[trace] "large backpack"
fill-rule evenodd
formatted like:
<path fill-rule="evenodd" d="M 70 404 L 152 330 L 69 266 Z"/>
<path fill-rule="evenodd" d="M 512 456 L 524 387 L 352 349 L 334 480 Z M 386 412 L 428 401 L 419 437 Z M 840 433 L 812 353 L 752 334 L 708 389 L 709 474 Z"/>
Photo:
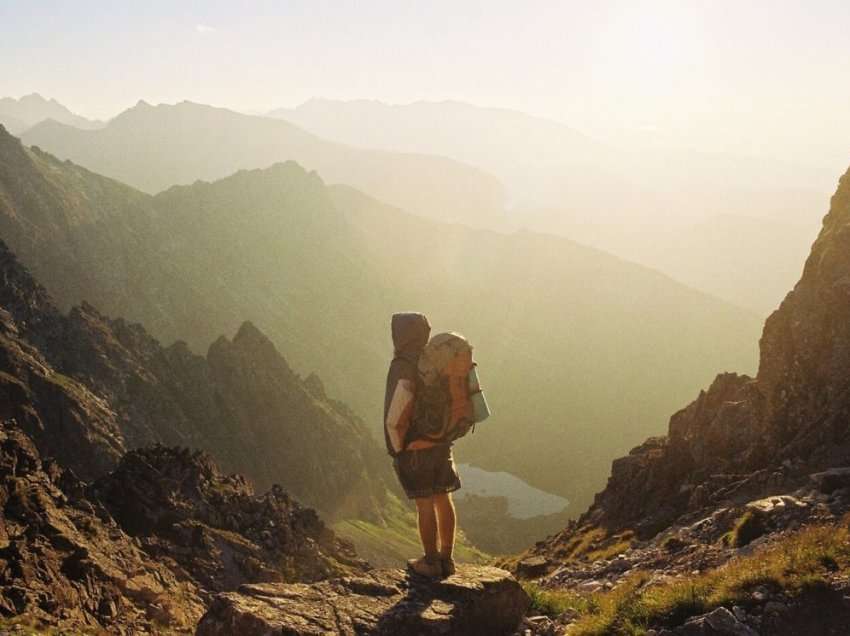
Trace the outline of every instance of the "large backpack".
<path fill-rule="evenodd" d="M 415 438 L 441 443 L 449 443 L 467 434 L 474 427 L 474 422 L 465 403 L 470 399 L 467 382 L 464 382 L 465 395 L 459 397 L 464 403 L 453 401 L 449 386 L 449 378 L 446 372 L 447 366 L 460 354 L 469 354 L 470 362 L 472 348 L 466 339 L 458 333 L 449 332 L 436 335 L 430 339 L 419 357 L 416 395 L 411 423 L 411 435 Z"/>

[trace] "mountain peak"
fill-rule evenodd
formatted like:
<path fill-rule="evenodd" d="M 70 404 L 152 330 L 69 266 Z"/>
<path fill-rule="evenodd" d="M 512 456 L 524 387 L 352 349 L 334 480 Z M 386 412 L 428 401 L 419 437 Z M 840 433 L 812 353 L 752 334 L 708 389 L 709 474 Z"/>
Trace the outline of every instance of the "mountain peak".
<path fill-rule="evenodd" d="M 50 119 L 82 129 L 92 129 L 102 126 L 101 122 L 88 119 L 74 113 L 68 108 L 54 98 L 48 99 L 37 93 L 31 93 L 18 99 L 7 97 L 0 99 L 0 117 L 12 122 L 16 128 L 16 132 L 22 132 L 46 120 Z"/>
<path fill-rule="evenodd" d="M 25 95 L 18 99 L 20 103 L 28 104 L 32 104 L 36 103 L 45 104 L 50 102 L 57 103 L 55 99 L 51 100 L 46 100 L 40 93 L 34 92 L 29 94 Z"/>
<path fill-rule="evenodd" d="M 250 321 L 244 321 L 238 330 L 233 340 L 234 344 L 239 343 L 266 343 L 271 344 L 271 342 L 265 334 L 261 331 Z"/>

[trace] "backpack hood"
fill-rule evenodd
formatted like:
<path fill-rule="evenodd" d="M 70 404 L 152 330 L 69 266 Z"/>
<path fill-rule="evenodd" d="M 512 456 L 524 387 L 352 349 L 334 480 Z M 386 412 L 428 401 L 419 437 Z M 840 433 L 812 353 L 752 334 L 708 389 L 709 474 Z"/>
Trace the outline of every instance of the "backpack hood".
<path fill-rule="evenodd" d="M 418 356 L 428 341 L 430 334 L 431 326 L 425 315 L 416 312 L 394 313 L 391 322 L 391 331 L 395 354 L 412 354 Z"/>

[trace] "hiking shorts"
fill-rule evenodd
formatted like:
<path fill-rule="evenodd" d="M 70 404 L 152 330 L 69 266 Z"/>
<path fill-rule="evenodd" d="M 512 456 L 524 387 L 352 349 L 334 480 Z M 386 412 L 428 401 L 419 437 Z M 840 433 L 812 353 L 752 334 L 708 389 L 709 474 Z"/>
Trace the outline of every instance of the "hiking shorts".
<path fill-rule="evenodd" d="M 459 489 L 461 485 L 452 454 L 451 445 L 440 445 L 429 448 L 403 451 L 394 458 L 394 468 L 400 482 L 408 498 L 413 499 L 431 496 L 435 494 L 452 492 Z"/>

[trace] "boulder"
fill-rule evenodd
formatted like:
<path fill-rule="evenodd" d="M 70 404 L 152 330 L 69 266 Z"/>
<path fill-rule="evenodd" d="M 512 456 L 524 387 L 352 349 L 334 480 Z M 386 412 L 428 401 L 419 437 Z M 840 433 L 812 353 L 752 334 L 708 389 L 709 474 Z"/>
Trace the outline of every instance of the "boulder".
<path fill-rule="evenodd" d="M 754 512 L 770 515 L 792 511 L 797 509 L 801 510 L 807 508 L 808 504 L 795 497 L 788 495 L 782 495 L 768 497 L 747 503 L 746 508 Z"/>
<path fill-rule="evenodd" d="M 537 578 L 545 574 L 550 565 L 549 560 L 542 556 L 532 556 L 522 560 L 517 564 L 516 571 L 517 575 L 523 578 Z"/>
<path fill-rule="evenodd" d="M 196 636 L 205 636 L 286 634 L 296 636 L 327 634 L 359 635 L 436 634 L 495 635 L 512 633 L 520 623 L 530 604 L 530 599 L 510 573 L 495 567 L 460 565 L 455 575 L 439 581 L 428 580 L 399 570 L 375 570 L 363 576 L 334 579 L 312 584 L 248 584 L 240 586 L 237 591 L 218 594 L 197 626 Z"/>
<path fill-rule="evenodd" d="M 850 488 L 850 467 L 838 467 L 810 475 L 810 478 L 815 484 L 820 491 L 826 494 L 830 494 L 835 491 L 846 488 Z"/>
<path fill-rule="evenodd" d="M 683 626 L 676 630 L 676 633 L 686 636 L 756 636 L 755 632 L 747 625 L 739 621 L 733 612 L 724 607 L 719 607 L 711 612 L 688 620 Z"/>

